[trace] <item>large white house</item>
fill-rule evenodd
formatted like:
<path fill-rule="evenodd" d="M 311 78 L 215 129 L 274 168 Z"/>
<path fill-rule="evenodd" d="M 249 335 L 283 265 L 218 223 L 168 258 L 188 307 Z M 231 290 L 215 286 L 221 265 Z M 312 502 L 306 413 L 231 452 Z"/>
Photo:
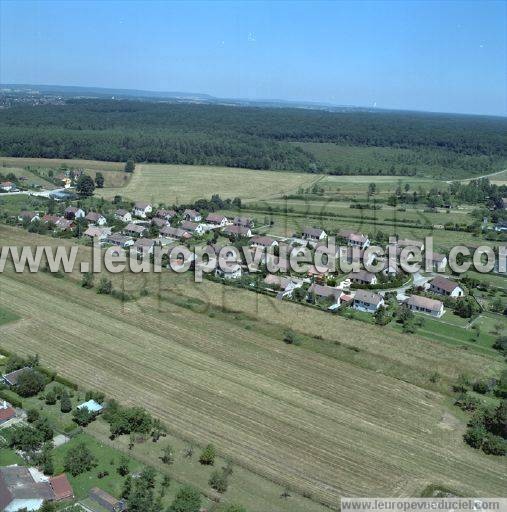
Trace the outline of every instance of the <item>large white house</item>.
<path fill-rule="evenodd" d="M 375 313 L 379 308 L 384 306 L 384 300 L 381 295 L 368 290 L 361 289 L 356 291 L 353 302 L 353 308 L 357 310 L 366 312 L 371 313 Z"/>
<path fill-rule="evenodd" d="M 442 276 L 437 276 L 430 281 L 429 286 L 429 291 L 433 293 L 451 297 L 454 298 L 462 297 L 464 294 L 464 290 L 459 285 L 459 284 Z"/>
<path fill-rule="evenodd" d="M 441 301 L 422 296 L 412 295 L 406 302 L 409 309 L 414 312 L 417 312 L 433 316 L 439 318 L 444 314 L 444 306 Z"/>
<path fill-rule="evenodd" d="M 134 205 L 132 212 L 133 216 L 141 218 L 145 218 L 150 214 L 152 213 L 153 209 L 152 205 L 148 203 L 144 202 L 136 202 Z"/>

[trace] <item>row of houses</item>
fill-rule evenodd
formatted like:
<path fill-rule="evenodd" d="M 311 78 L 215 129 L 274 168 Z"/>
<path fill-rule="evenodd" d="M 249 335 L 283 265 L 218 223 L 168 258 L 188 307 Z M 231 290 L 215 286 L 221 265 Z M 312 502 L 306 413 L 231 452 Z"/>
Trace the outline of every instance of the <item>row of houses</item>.
<path fill-rule="evenodd" d="M 374 313 L 381 307 L 385 306 L 383 294 L 367 289 L 359 289 L 354 292 L 344 291 L 351 285 L 353 275 L 349 274 L 337 287 L 329 286 L 313 282 L 307 291 L 306 300 L 310 301 L 314 299 L 330 301 L 330 309 L 334 309 L 344 303 L 350 303 L 353 308 L 363 312 Z M 439 318 L 444 314 L 444 303 L 438 299 L 414 294 L 407 299 L 402 301 L 413 312 L 427 314 Z M 292 297 L 294 290 L 303 286 L 305 279 L 279 275 L 268 274 L 264 280 L 264 285 L 277 292 L 277 298 Z M 464 297 L 464 290 L 458 283 L 441 276 L 437 276 L 428 283 L 427 288 L 428 292 L 454 298 Z"/>

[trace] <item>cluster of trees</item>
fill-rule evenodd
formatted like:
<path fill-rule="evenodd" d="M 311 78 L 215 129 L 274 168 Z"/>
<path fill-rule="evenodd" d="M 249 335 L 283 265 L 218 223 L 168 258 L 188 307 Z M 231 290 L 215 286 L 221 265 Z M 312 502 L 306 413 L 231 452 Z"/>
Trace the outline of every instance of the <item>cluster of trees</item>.
<path fill-rule="evenodd" d="M 72 100 L 63 105 L 45 105 L 36 108 L 21 106 L 3 110 L 0 114 L 0 153 L 12 156 L 59 158 L 83 158 L 118 161 L 139 161 L 218 165 L 262 169 L 284 169 L 317 172 L 323 168 L 316 157 L 290 142 L 331 142 L 343 145 L 407 148 L 438 153 L 451 160 L 458 155 L 477 157 L 473 170 L 482 172 L 491 165 L 490 157 L 507 157 L 507 121 L 500 118 L 476 118 L 463 116 L 408 113 L 333 112 L 285 108 L 247 108 L 212 105 L 166 104 L 151 102 L 100 100 Z M 337 173 L 342 173 L 343 169 L 333 169 Z"/>
<path fill-rule="evenodd" d="M 500 379 L 485 379 L 472 382 L 465 376 L 461 375 L 453 390 L 458 393 L 455 404 L 464 410 L 473 413 L 464 436 L 465 442 L 476 449 L 482 449 L 485 453 L 503 456 L 507 455 L 507 371 L 504 371 Z M 476 395 L 485 395 L 489 396 L 489 401 L 483 401 Z M 500 402 L 495 404 L 493 397 L 499 398 Z"/>

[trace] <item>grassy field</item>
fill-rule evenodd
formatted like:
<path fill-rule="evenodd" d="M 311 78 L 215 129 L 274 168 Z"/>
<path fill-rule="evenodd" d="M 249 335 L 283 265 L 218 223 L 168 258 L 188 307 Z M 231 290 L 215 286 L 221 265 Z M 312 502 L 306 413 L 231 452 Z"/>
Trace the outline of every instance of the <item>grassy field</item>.
<path fill-rule="evenodd" d="M 106 198 L 111 198 L 118 194 L 130 199 L 149 201 L 156 203 L 175 204 L 191 202 L 200 198 L 210 198 L 212 194 L 219 194 L 223 198 L 241 197 L 243 199 L 255 199 L 274 196 L 284 193 L 296 192 L 299 186 L 307 186 L 316 180 L 315 176 L 302 173 L 262 171 L 219 167 L 154 164 L 138 164 L 132 178 L 124 188 L 107 188 L 96 192 Z"/>
<path fill-rule="evenodd" d="M 73 159 L 56 159 L 34 158 L 23 158 L 0 156 L 0 167 L 11 167 L 24 168 L 29 167 L 54 169 L 59 168 L 63 165 L 70 169 L 72 168 L 81 169 L 101 171 L 119 171 L 124 169 L 124 163 L 120 162 L 109 162 L 89 160 Z"/>
<path fill-rule="evenodd" d="M 417 337 L 398 334 L 245 291 L 207 282 L 191 287 L 186 276 L 162 275 L 122 275 L 114 279 L 125 279 L 125 287 L 146 286 L 153 292 L 136 303 L 124 303 L 80 288 L 73 280 L 54 278 L 46 274 L 4 274 L 0 283 L 0 299 L 24 318 L 19 324 L 5 324 L 0 330 L 3 347 L 24 353 L 39 352 L 45 364 L 91 388 L 99 388 L 128 404 L 141 404 L 166 422 L 176 436 L 201 444 L 212 442 L 237 464 L 279 484 L 278 490 L 288 487 L 313 497 L 291 507 L 291 511 L 308 511 L 312 502 L 323 502 L 336 509 L 340 495 L 415 495 L 431 484 L 445 485 L 466 494 L 502 495 L 507 484 L 503 462 L 467 447 L 460 438 L 465 425 L 457 420 L 450 423 L 446 396 L 432 389 L 425 373 L 437 371 L 442 375 L 442 391 L 460 373 L 491 375 L 501 371 L 500 358 L 485 356 Z M 367 369 L 342 358 L 283 344 L 280 337 L 269 335 L 268 328 L 284 328 L 288 325 L 299 332 L 323 336 L 322 344 L 339 343 L 366 352 L 380 367 Z M 2 226 L 0 235 L 10 243 L 21 242 L 26 233 Z M 278 502 L 250 507 L 252 511 L 283 510 Z M 197 308 L 173 303 L 179 295 L 192 299 Z M 225 311 L 223 316 L 210 309 L 213 304 Z M 158 284 L 159 300 L 152 294 Z"/>
<path fill-rule="evenodd" d="M 427 237 L 433 237 L 434 250 L 448 250 L 457 245 L 465 245 L 469 247 L 476 247 L 488 243 L 470 233 L 459 231 L 447 231 L 442 229 L 428 228 L 421 227 L 416 224 L 404 225 L 402 219 L 406 212 L 400 212 L 397 222 L 385 219 L 376 221 L 366 218 L 376 214 L 371 211 L 353 210 L 349 208 L 347 216 L 339 217 L 329 216 L 327 211 L 316 213 L 311 212 L 305 213 L 290 213 L 286 214 L 275 212 L 251 210 L 247 206 L 240 211 L 228 210 L 221 211 L 226 215 L 235 215 L 239 214 L 257 219 L 257 226 L 265 226 L 261 230 L 273 235 L 285 237 L 295 235 L 300 236 L 303 229 L 307 227 L 318 227 L 324 229 L 331 234 L 335 234 L 342 229 L 350 229 L 367 234 L 373 234 L 379 230 L 389 236 L 399 235 L 400 238 L 423 240 Z"/>
<path fill-rule="evenodd" d="M 14 174 L 17 178 L 25 176 L 28 180 L 20 182 L 23 187 L 41 187 L 47 189 L 53 189 L 57 187 L 52 183 L 32 172 L 22 168 L 14 167 L 0 167 L 0 173 L 6 175 L 10 174 Z"/>
<path fill-rule="evenodd" d="M 17 320 L 19 317 L 15 314 L 8 310 L 4 308 L 2 304 L 0 302 L 0 325 Z"/>

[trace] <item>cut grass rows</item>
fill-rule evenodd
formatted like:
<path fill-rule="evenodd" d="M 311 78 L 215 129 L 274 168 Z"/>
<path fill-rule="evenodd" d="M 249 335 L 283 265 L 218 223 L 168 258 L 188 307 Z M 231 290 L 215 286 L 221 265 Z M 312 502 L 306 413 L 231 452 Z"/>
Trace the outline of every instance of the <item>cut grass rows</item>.
<path fill-rule="evenodd" d="M 122 308 L 116 301 L 81 290 L 71 283 L 42 275 L 16 276 L 3 279 L 1 294 L 6 293 L 23 316 L 45 319 L 41 322 L 29 321 L 14 329 L 4 326 L 2 339 L 12 348 L 16 346 L 26 351 L 36 351 L 65 374 L 89 386 L 107 389 L 111 395 L 131 403 L 142 403 L 181 435 L 197 441 L 213 440 L 222 451 L 244 466 L 283 484 L 313 495 L 314 499 L 336 506 L 340 494 L 402 493 L 417 481 L 446 481 L 450 486 L 469 489 L 467 481 L 494 495 L 505 484 L 499 464 L 463 446 L 459 433 L 442 430 L 438 425 L 444 410 L 440 396 L 398 381 L 283 344 L 223 322 L 176 307 L 173 312 L 157 313 L 148 298 L 141 311 L 135 303 Z M 27 305 L 24 299 L 34 287 L 40 288 Z M 49 300 L 53 306 L 44 318 L 42 312 Z M 88 336 L 93 324 L 94 337 Z M 43 284 L 48 292 L 39 291 Z"/>

